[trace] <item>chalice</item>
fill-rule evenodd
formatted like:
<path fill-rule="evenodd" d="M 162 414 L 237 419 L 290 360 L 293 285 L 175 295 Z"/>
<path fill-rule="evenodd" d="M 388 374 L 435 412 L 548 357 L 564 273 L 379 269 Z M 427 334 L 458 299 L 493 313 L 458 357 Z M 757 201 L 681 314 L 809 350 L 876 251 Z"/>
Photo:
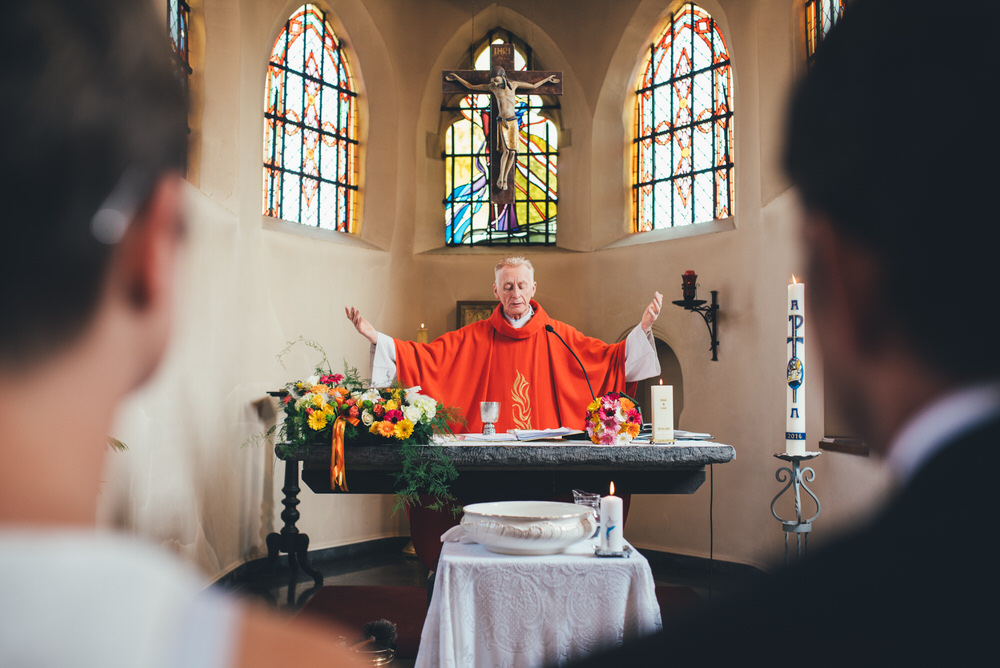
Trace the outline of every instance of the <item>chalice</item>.
<path fill-rule="evenodd" d="M 483 430 L 483 435 L 491 435 L 496 434 L 494 424 L 499 420 L 500 402 L 492 401 L 484 401 L 480 403 L 480 414 L 482 422 L 484 423 Z"/>

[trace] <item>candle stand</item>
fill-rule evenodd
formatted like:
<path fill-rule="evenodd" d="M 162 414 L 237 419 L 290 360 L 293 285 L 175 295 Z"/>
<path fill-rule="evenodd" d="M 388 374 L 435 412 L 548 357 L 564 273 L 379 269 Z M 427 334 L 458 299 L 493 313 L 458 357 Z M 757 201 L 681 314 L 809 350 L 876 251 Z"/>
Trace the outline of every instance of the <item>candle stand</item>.
<path fill-rule="evenodd" d="M 797 559 L 801 559 L 807 551 L 812 522 L 819 516 L 821 507 L 818 498 L 807 486 L 804 482 L 812 482 L 815 477 L 815 471 L 810 467 L 801 468 L 801 463 L 819 456 L 821 452 L 807 452 L 803 455 L 791 455 L 787 453 L 775 454 L 776 458 L 791 463 L 791 468 L 782 465 L 776 472 L 776 480 L 787 483 L 773 499 L 770 506 L 773 517 L 782 523 L 784 533 L 785 565 L 789 565 L 789 534 L 795 534 Z M 794 491 L 794 501 L 795 515 L 794 519 L 782 519 L 775 510 L 775 504 L 791 487 Z M 802 518 L 801 493 L 803 489 L 811 496 L 816 506 L 816 513 L 807 519 Z"/>

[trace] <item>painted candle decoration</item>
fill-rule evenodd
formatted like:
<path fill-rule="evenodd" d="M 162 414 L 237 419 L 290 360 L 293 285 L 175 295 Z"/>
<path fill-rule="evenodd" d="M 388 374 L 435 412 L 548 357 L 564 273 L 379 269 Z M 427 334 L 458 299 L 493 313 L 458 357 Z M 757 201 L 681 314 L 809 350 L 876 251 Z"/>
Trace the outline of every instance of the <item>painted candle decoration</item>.
<path fill-rule="evenodd" d="M 801 456 L 805 455 L 806 426 L 805 415 L 805 370 L 803 362 L 805 355 L 804 318 L 804 284 L 797 282 L 793 275 L 792 283 L 788 285 L 788 319 L 786 343 L 788 358 L 786 373 L 786 455 Z"/>
<path fill-rule="evenodd" d="M 624 551 L 623 526 L 623 501 L 620 497 L 614 496 L 614 485 L 612 481 L 608 496 L 602 497 L 600 504 L 600 528 L 601 532 L 600 547 L 602 551 L 611 552 L 620 552 Z"/>
<path fill-rule="evenodd" d="M 652 432 L 652 443 L 669 443 L 674 441 L 673 424 L 673 394 L 671 385 L 663 385 L 661 379 L 660 384 L 651 386 Z"/>
<path fill-rule="evenodd" d="M 428 343 L 428 332 L 423 322 L 420 327 L 417 331 L 417 336 L 416 341 L 419 343 Z"/>

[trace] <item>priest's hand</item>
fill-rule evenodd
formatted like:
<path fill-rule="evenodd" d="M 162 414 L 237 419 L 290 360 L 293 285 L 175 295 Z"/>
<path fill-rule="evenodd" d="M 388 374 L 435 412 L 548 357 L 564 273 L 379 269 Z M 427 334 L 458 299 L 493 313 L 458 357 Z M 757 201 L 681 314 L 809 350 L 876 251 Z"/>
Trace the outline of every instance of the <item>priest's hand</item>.
<path fill-rule="evenodd" d="M 377 344 L 377 331 L 366 319 L 362 317 L 359 310 L 354 307 L 345 307 L 345 311 L 348 318 L 353 324 L 358 332 L 373 344 Z"/>
<path fill-rule="evenodd" d="M 658 292 L 654 292 L 654 296 L 653 300 L 645 310 L 640 323 L 643 332 L 648 333 L 652 326 L 653 322 L 658 318 L 662 305 L 662 294 Z"/>

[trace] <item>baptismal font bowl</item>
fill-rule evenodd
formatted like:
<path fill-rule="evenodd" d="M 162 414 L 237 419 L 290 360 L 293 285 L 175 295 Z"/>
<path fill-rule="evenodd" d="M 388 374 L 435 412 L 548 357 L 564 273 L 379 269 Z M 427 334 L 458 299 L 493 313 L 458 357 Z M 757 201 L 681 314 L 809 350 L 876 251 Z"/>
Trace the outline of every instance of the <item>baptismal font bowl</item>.
<path fill-rule="evenodd" d="M 504 501 L 471 504 L 464 506 L 461 524 L 467 535 L 493 552 L 514 555 L 543 555 L 560 553 L 569 546 L 592 535 L 595 527 L 591 508 L 575 504 L 549 501 Z"/>

